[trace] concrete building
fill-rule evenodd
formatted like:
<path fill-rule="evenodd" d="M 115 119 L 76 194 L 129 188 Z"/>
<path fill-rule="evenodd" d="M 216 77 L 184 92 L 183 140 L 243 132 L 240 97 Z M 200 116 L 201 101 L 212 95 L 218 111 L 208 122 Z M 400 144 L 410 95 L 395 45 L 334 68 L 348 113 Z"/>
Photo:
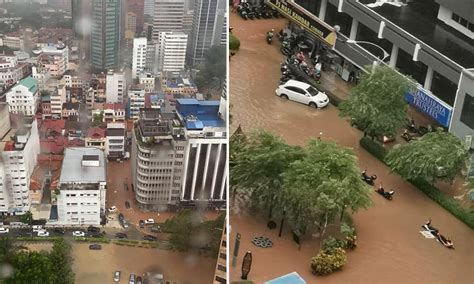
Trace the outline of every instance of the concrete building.
<path fill-rule="evenodd" d="M 133 183 L 135 191 L 135 198 L 140 209 L 145 210 L 150 210 L 165 211 L 171 206 L 176 206 L 179 202 L 182 183 L 183 166 L 186 143 L 183 126 L 178 118 L 177 114 L 172 112 L 167 112 L 161 109 L 141 109 L 138 122 L 132 132 L 132 155 L 131 153 Z"/>
<path fill-rule="evenodd" d="M 92 121 L 96 115 L 100 115 L 102 113 L 103 117 L 102 122 L 108 123 L 115 122 L 124 122 L 125 120 L 125 109 L 124 104 L 120 103 L 104 103 L 106 104 L 99 103 L 95 103 L 93 104 L 92 115 Z"/>
<path fill-rule="evenodd" d="M 412 76 L 416 91 L 406 95 L 407 101 L 418 110 L 432 118 L 437 123 L 464 140 L 474 148 L 471 138 L 474 131 L 474 114 L 472 105 L 474 89 L 474 51 L 472 43 L 472 31 L 474 20 L 474 1 L 453 1 L 441 0 L 419 1 L 413 3 L 394 5 L 385 4 L 381 5 L 366 1 L 349 0 L 345 1 L 329 0 L 296 0 L 279 7 L 272 5 L 292 21 L 298 21 L 297 17 L 302 15 L 305 9 L 310 16 L 306 16 L 309 25 L 320 31 L 319 35 L 306 26 L 300 31 L 301 25 L 292 25 L 294 31 L 301 32 L 314 40 L 316 46 L 326 46 L 335 51 L 335 55 L 342 63 L 335 67 L 340 71 L 341 77 L 347 80 L 351 68 L 362 69 L 367 65 L 380 64 L 381 56 L 387 57 L 386 63 L 391 67 L 398 69 L 401 73 Z M 383 49 L 389 55 L 384 56 Z"/>
<path fill-rule="evenodd" d="M 75 117 L 75 119 L 77 119 L 79 115 L 80 109 L 80 103 L 78 102 L 73 103 L 71 102 L 65 102 L 67 103 L 63 103 L 62 108 L 61 118 L 64 119 Z"/>
<path fill-rule="evenodd" d="M 62 116 L 63 108 L 63 104 L 66 103 L 66 86 L 64 85 L 60 85 L 52 92 L 51 93 L 50 98 L 50 102 L 51 114 L 53 115 L 57 115 L 60 117 Z"/>
<path fill-rule="evenodd" d="M 136 14 L 132 12 L 128 12 L 125 16 L 125 40 L 130 41 L 134 39 L 136 31 L 137 20 L 137 16 Z"/>
<path fill-rule="evenodd" d="M 36 65 L 38 66 L 32 66 L 32 76 L 35 80 L 36 79 L 39 91 L 45 90 L 46 86 L 46 83 L 51 77 L 50 69 L 45 67 L 40 64 Z"/>
<path fill-rule="evenodd" d="M 160 58 L 159 62 L 160 66 L 160 70 L 163 72 L 168 72 L 174 75 L 179 75 L 185 66 L 188 35 L 182 32 L 160 32 L 160 39 L 161 39 L 159 48 L 160 48 L 159 54 Z"/>
<path fill-rule="evenodd" d="M 144 0 L 127 0 L 127 12 L 131 12 L 131 13 L 135 14 L 136 20 L 135 28 L 134 33 L 139 34 L 143 31 L 144 19 Z"/>
<path fill-rule="evenodd" d="M 30 179 L 37 161 L 37 156 L 40 152 L 40 144 L 36 119 L 32 119 L 27 122 L 25 127 L 20 129 L 11 129 L 0 141 L 0 214 L 22 214 L 29 210 L 31 205 L 29 197 L 29 191 Z"/>
<path fill-rule="evenodd" d="M 6 100 L 9 107 L 9 112 L 16 114 L 22 114 L 26 116 L 31 116 L 35 115 L 38 107 L 39 101 L 39 94 L 37 86 L 36 80 L 31 77 L 26 78 L 21 80 L 13 87 L 7 92 L 6 96 Z"/>
<path fill-rule="evenodd" d="M 128 117 L 131 119 L 138 119 L 140 114 L 140 108 L 144 108 L 145 104 L 145 89 L 143 85 L 132 85 L 128 90 Z"/>
<path fill-rule="evenodd" d="M 12 49 L 19 50 L 23 50 L 25 49 L 25 45 L 23 37 L 19 36 L 10 36 L 6 35 L 1 38 L 2 47 L 3 45 Z"/>
<path fill-rule="evenodd" d="M 186 95 L 190 97 L 196 95 L 198 91 L 197 86 L 190 80 L 192 79 L 178 77 L 176 78 L 162 80 L 162 89 L 165 94 L 175 94 L 175 95 L 179 94 Z"/>
<path fill-rule="evenodd" d="M 227 137 L 225 120 L 220 117 L 218 112 L 220 104 L 220 101 L 199 101 L 195 99 L 178 99 L 176 102 L 176 109 L 185 127 L 185 132 L 187 143 L 185 157 L 183 183 L 181 195 L 181 201 L 185 203 L 190 203 L 198 201 L 206 201 L 209 207 L 225 207 L 226 194 L 227 166 L 226 160 L 227 156 Z"/>
<path fill-rule="evenodd" d="M 68 149 L 66 147 L 58 187 L 60 193 L 57 198 L 58 212 L 58 223 L 62 225 L 99 225 L 102 217 L 105 213 L 106 183 L 106 160 L 104 156 L 104 151 L 96 148 L 88 147 L 73 147 Z"/>
<path fill-rule="evenodd" d="M 20 64 L 15 65 L 17 66 L 12 67 L 0 68 L 0 86 L 3 86 L 5 90 L 6 89 L 17 82 L 23 78 L 24 71 L 24 67 Z"/>
<path fill-rule="evenodd" d="M 178 31 L 182 31 L 183 26 L 183 22 L 184 8 L 185 0 L 155 0 L 154 12 L 153 19 L 153 37 L 152 37 L 155 42 L 160 42 L 160 32 Z"/>
<path fill-rule="evenodd" d="M 213 46 L 221 43 L 223 29 L 226 10 L 226 0 L 195 0 L 194 5 L 193 30 L 191 34 L 190 44 L 188 46 L 188 61 L 191 65 L 195 66 L 203 61 L 206 52 Z"/>
<path fill-rule="evenodd" d="M 10 130 L 11 126 L 9 116 L 8 105 L 4 102 L 0 101 L 0 137 L 4 137 Z"/>
<path fill-rule="evenodd" d="M 114 72 L 111 70 L 107 73 L 106 82 L 106 103 L 123 103 L 126 89 L 126 81 L 124 72 Z"/>
<path fill-rule="evenodd" d="M 48 68 L 52 77 L 60 78 L 65 74 L 69 67 L 69 50 L 67 46 L 62 43 L 59 43 L 55 45 L 51 45 L 41 48 L 41 54 L 38 58 L 38 61 L 46 68 Z"/>
<path fill-rule="evenodd" d="M 125 153 L 125 148 L 126 128 L 125 123 L 108 123 L 105 133 L 106 138 L 105 151 L 106 154 L 109 159 L 119 159 L 124 157 Z"/>
<path fill-rule="evenodd" d="M 121 52 L 120 45 L 121 44 L 123 9 L 121 0 L 93 0 L 92 11 L 92 22 L 91 45 L 91 63 L 92 67 L 100 70 L 118 68 Z"/>
<path fill-rule="evenodd" d="M 132 77 L 133 79 L 138 78 L 139 75 L 145 70 L 147 61 L 147 39 L 143 37 L 144 38 L 135 38 L 133 42 L 132 66 Z"/>
<path fill-rule="evenodd" d="M 143 85 L 146 93 L 150 93 L 154 91 L 155 89 L 155 77 L 150 73 L 142 73 L 139 78 L 139 84 Z"/>
<path fill-rule="evenodd" d="M 185 11 L 185 13 L 183 16 L 183 26 L 182 31 L 188 35 L 189 37 L 192 31 L 193 19 L 194 14 L 193 10 L 187 10 L 189 11 Z"/>
<path fill-rule="evenodd" d="M 144 15 L 149 15 L 147 16 L 153 17 L 154 13 L 154 5 L 155 0 L 144 0 Z"/>
<path fill-rule="evenodd" d="M 97 148 L 103 150 L 105 150 L 106 139 L 105 136 L 105 130 L 102 128 L 98 127 L 88 128 L 87 133 L 85 139 L 85 147 L 92 147 Z"/>

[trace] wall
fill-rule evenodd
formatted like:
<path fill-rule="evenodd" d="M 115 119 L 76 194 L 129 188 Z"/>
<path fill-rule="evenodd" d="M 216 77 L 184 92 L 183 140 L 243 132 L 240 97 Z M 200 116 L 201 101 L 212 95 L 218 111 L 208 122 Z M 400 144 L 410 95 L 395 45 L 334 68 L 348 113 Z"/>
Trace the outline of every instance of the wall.
<path fill-rule="evenodd" d="M 469 73 L 468 71 L 464 71 L 460 79 L 457 96 L 454 107 L 451 124 L 449 130 L 454 134 L 464 140 L 467 135 L 474 135 L 474 130 L 467 125 L 461 121 L 461 115 L 464 105 L 466 97 L 466 94 L 468 94 L 472 97 L 474 97 L 474 72 Z M 474 143 L 471 143 L 471 149 L 474 149 Z M 474 112 L 470 114 L 474 116 Z"/>
<path fill-rule="evenodd" d="M 441 5 L 438 14 L 438 19 L 462 33 L 469 37 L 469 38 L 474 39 L 474 32 L 471 31 L 467 28 L 461 25 L 453 20 L 452 17 L 453 12 L 447 8 L 442 6 Z"/>

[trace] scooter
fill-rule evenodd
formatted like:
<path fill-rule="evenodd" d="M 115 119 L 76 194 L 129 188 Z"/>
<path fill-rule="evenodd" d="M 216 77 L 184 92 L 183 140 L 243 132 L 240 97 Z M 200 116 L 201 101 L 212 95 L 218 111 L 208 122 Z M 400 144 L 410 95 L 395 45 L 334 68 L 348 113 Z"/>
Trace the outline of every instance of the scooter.
<path fill-rule="evenodd" d="M 273 34 L 272 32 L 268 32 L 267 35 L 266 39 L 268 44 L 271 44 L 273 39 Z"/>
<path fill-rule="evenodd" d="M 389 200 L 392 200 L 393 196 L 395 192 L 393 190 L 391 191 L 384 191 L 384 189 L 382 188 L 377 188 L 379 189 L 374 190 L 385 198 Z"/>
<path fill-rule="evenodd" d="M 374 182 L 377 178 L 376 174 L 371 176 L 367 175 L 366 171 L 363 171 L 361 174 L 361 176 L 362 180 L 366 182 L 368 184 L 372 186 L 374 185 Z"/>
<path fill-rule="evenodd" d="M 454 244 L 449 240 L 447 238 L 440 234 L 437 234 L 437 240 L 446 247 L 450 249 L 454 249 Z"/>
<path fill-rule="evenodd" d="M 438 235 L 439 230 L 431 226 L 430 222 L 427 223 L 421 226 L 424 230 L 429 232 L 436 236 Z"/>

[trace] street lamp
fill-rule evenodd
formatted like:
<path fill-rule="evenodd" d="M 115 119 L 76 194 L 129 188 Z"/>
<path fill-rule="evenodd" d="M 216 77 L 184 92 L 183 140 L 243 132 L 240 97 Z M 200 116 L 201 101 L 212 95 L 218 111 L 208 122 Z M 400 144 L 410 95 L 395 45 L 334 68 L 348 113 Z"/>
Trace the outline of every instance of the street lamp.
<path fill-rule="evenodd" d="M 383 57 L 381 58 L 377 57 L 377 60 L 378 58 L 379 62 L 383 62 L 391 55 L 380 46 L 371 42 L 365 41 L 357 41 L 349 39 L 345 41 L 346 43 L 355 44 L 365 44 L 370 45 L 376 47 L 383 52 Z M 373 62 L 372 71 L 378 64 L 378 62 L 376 61 Z"/>

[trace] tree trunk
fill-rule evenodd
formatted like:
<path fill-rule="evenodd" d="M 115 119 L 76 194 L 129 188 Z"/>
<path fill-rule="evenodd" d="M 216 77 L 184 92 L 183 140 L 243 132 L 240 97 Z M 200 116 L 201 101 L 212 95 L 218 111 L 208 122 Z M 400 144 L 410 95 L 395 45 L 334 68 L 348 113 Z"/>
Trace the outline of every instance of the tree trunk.
<path fill-rule="evenodd" d="M 324 219 L 324 225 L 322 227 L 320 238 L 320 249 L 322 249 L 324 237 L 325 232 L 327 227 L 328 221 L 328 216 L 326 212 Z"/>

